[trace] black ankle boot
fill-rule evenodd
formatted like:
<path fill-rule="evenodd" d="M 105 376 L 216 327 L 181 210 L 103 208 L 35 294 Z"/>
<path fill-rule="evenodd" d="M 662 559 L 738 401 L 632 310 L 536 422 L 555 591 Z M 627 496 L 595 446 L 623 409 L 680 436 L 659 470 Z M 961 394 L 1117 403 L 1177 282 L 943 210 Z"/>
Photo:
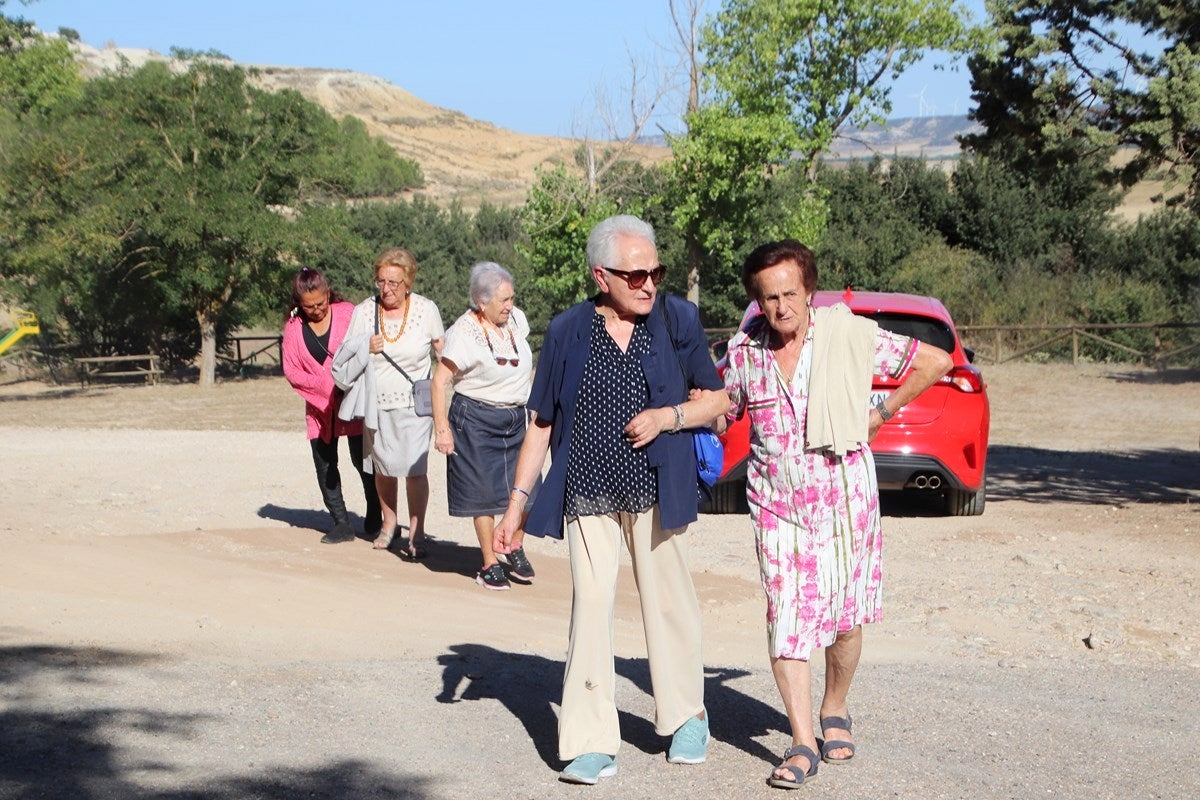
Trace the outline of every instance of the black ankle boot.
<path fill-rule="evenodd" d="M 321 543 L 337 543 L 351 541 L 355 538 L 342 494 L 340 476 L 336 465 L 325 458 L 322 449 L 314 446 L 313 450 L 315 471 L 324 503 L 333 520 L 333 528 L 321 539 Z"/>
<path fill-rule="evenodd" d="M 331 530 L 322 537 L 321 542 L 331 544 L 353 541 L 356 537 L 350 524 L 347 520 L 346 522 L 336 522 Z"/>

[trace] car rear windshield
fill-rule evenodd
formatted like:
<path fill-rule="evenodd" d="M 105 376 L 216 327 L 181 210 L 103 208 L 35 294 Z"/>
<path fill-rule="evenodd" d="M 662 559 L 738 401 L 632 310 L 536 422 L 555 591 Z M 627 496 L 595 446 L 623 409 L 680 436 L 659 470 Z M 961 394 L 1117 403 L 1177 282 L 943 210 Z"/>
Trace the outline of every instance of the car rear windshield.
<path fill-rule="evenodd" d="M 955 338 L 954 333 L 944 322 L 932 318 L 885 312 L 863 315 L 873 319 L 883 328 L 891 332 L 914 338 L 942 349 L 948 352 L 954 352 Z"/>

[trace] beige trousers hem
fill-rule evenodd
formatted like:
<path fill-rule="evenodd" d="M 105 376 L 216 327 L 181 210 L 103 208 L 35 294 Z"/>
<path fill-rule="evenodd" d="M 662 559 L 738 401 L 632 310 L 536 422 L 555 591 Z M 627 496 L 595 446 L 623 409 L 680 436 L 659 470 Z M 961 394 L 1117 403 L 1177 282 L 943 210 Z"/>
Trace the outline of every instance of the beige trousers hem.
<path fill-rule="evenodd" d="M 668 735 L 704 709 L 700 609 L 688 565 L 686 528 L 661 531 L 657 505 L 644 512 L 592 516 L 569 519 L 566 526 L 573 583 L 573 597 L 568 650 L 559 727 L 559 756 L 567 761 L 590 751 L 615 756 L 621 742 L 617 710 L 613 618 L 622 538 L 630 553 L 642 613 L 656 714 L 655 729 L 661 735 Z"/>

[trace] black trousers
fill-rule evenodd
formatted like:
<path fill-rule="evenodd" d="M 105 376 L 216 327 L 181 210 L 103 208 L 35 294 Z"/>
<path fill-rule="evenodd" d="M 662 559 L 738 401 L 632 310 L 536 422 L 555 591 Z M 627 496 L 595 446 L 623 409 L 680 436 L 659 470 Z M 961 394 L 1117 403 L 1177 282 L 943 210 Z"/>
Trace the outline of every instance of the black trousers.
<path fill-rule="evenodd" d="M 335 525 L 350 523 L 342 492 L 342 486 L 339 468 L 338 438 L 335 434 L 327 444 L 318 437 L 309 441 L 319 487 L 325 505 L 332 517 Z M 360 477 L 366 499 L 365 530 L 368 534 L 378 529 L 381 523 L 381 513 L 373 475 L 363 472 L 364 459 L 363 436 L 346 436 L 352 462 Z"/>

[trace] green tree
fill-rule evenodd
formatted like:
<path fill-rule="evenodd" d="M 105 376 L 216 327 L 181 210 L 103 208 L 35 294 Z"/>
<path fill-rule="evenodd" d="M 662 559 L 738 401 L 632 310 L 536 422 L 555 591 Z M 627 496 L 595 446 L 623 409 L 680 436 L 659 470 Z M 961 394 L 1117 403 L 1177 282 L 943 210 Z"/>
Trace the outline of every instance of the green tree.
<path fill-rule="evenodd" d="M 817 243 L 826 221 L 825 197 L 815 183 L 817 159 L 845 127 L 885 121 L 891 109 L 891 82 L 930 49 L 962 54 L 978 44 L 982 35 L 969 27 L 966 9 L 955 0 L 894 0 L 832 3 L 819 0 L 727 0 L 705 27 L 699 44 L 705 60 L 705 75 L 697 106 L 686 116 L 687 134 L 669 140 L 675 155 L 674 220 L 699 250 L 707 251 L 719 263 L 730 264 L 755 241 L 786 234 Z M 809 190 L 785 192 L 792 202 L 786 208 L 763 209 L 754 205 L 781 194 L 772 184 L 777 174 L 798 164 Z"/>
<path fill-rule="evenodd" d="M 363 120 L 348 114 L 339 121 L 339 147 L 329 154 L 334 163 L 332 171 L 345 175 L 345 185 L 338 188 L 347 196 L 356 198 L 385 196 L 424 186 L 424 177 L 419 165 L 414 161 L 400 157 L 386 141 L 379 137 L 371 137 Z"/>
<path fill-rule="evenodd" d="M 1036 181 L 1063 170 L 1085 170 L 1094 174 L 1101 187 L 1129 186 L 1166 162 L 1172 179 L 1187 188 L 1182 199 L 1195 205 L 1200 199 L 1200 176 L 1196 168 L 1200 153 L 1200 5 L 1186 0 L 1017 0 L 988 3 L 1002 47 L 969 59 L 977 108 L 971 115 L 985 127 L 983 133 L 965 138 L 964 144 L 979 154 L 1005 159 Z M 1110 166 L 1115 147 L 1132 146 L 1137 155 L 1122 166 Z"/>
<path fill-rule="evenodd" d="M 970 28 L 966 7 L 955 0 L 891 0 L 828 2 L 821 0 L 728 0 L 706 28 L 702 41 L 713 92 L 732 112 L 749 117 L 783 118 L 789 123 L 791 138 L 786 144 L 811 178 L 815 177 L 816 162 L 846 125 L 861 128 L 870 123 L 885 124 L 891 109 L 891 83 L 932 49 L 958 55 L 978 48 L 983 34 Z"/>
<path fill-rule="evenodd" d="M 20 116 L 33 112 L 44 113 L 58 102 L 78 97 L 82 84 L 78 66 L 72 56 L 68 42 L 65 38 L 49 39 L 38 34 L 27 21 L 0 16 L 0 111 Z M 0 11 L 5 4 L 0 1 Z"/>
<path fill-rule="evenodd" d="M 31 128 L 0 174 L 0 208 L 17 270 L 55 293 L 68 321 L 82 322 L 101 285 L 117 287 L 114 302 L 142 315 L 149 330 L 163 330 L 167 321 L 187 312 L 198 331 L 202 386 L 214 383 L 217 340 L 222 329 L 270 306 L 292 266 L 290 253 L 304 237 L 304 210 L 319 188 L 338 178 L 324 174 L 325 154 L 336 140 L 336 124 L 328 114 L 293 91 L 270 94 L 250 85 L 243 70 L 205 62 L 194 62 L 180 75 L 161 63 L 89 81 L 77 103 L 60 103 L 43 123 Z"/>
<path fill-rule="evenodd" d="M 525 239 L 519 250 L 532 266 L 534 287 L 551 309 L 563 309 L 587 296 L 593 290 L 585 255 L 587 236 L 596 223 L 618 212 L 618 204 L 604 195 L 589 191 L 585 181 L 569 172 L 563 164 L 548 168 L 539 169 L 536 181 L 529 191 L 521 218 Z M 628 213 L 637 213 L 638 209 L 630 209 Z"/>
<path fill-rule="evenodd" d="M 965 246 L 999 262 L 1032 261 L 1055 273 L 1086 270 L 1096 255 L 1108 246 L 1112 236 L 1110 212 L 1118 199 L 1112 193 L 1102 188 L 1097 177 L 1098 164 L 1092 162 L 1090 171 L 1080 164 L 1077 169 L 1059 169 L 1038 175 L 1023 170 L 1005 157 L 962 158 L 955 169 L 952 180 L 955 191 L 955 206 L 951 228 L 947 238 L 951 244 Z"/>
<path fill-rule="evenodd" d="M 855 162 L 847 168 L 821 168 L 817 178 L 827 194 L 829 209 L 828 224 L 816 252 L 822 266 L 822 288 L 841 289 L 848 285 L 859 289 L 892 290 L 893 272 L 906 257 L 941 237 L 935 225 L 921 221 L 922 209 L 912 182 L 926 179 L 927 173 L 909 165 L 914 159 L 898 159 L 889 166 L 880 158 L 867 163 Z M 950 194 L 943 175 L 943 194 Z"/>

